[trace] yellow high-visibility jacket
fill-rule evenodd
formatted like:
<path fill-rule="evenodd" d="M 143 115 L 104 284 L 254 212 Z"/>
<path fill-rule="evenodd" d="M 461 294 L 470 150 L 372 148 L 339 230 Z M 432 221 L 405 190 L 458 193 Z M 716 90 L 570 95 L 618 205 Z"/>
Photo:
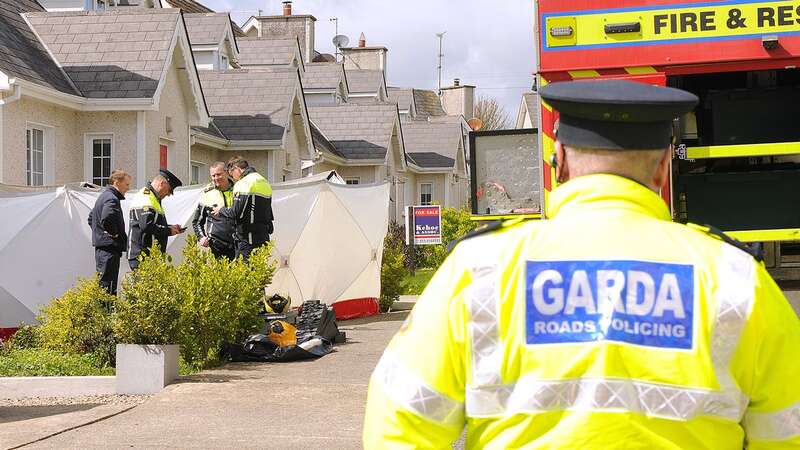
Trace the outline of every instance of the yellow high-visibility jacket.
<path fill-rule="evenodd" d="M 371 378 L 363 437 L 365 448 L 448 448 L 466 425 L 468 449 L 744 449 L 800 449 L 800 324 L 796 315 L 761 263 L 744 251 L 702 231 L 670 221 L 667 206 L 654 192 L 632 181 L 611 175 L 591 175 L 570 180 L 551 194 L 551 220 L 519 224 L 471 238 L 457 245 L 420 297 L 410 316 L 386 349 Z"/>

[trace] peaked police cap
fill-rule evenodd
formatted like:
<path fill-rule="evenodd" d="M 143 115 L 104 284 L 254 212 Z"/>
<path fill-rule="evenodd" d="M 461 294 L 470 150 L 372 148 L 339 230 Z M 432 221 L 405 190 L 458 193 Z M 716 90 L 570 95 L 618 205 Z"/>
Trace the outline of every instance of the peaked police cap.
<path fill-rule="evenodd" d="M 671 144 L 673 119 L 693 110 L 698 102 L 697 96 L 682 90 L 623 80 L 584 80 L 552 83 L 540 89 L 540 96 L 560 113 L 557 137 L 565 145 L 575 148 L 587 148 L 617 150 L 665 149 Z"/>

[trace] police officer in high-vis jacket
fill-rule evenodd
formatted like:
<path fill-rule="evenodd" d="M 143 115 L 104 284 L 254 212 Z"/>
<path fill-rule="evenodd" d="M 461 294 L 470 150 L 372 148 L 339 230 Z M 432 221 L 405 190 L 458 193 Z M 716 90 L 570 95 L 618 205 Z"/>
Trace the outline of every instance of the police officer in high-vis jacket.
<path fill-rule="evenodd" d="M 203 191 L 194 216 L 192 224 L 194 231 L 198 238 L 199 245 L 210 249 L 215 258 L 226 257 L 231 260 L 235 258 L 233 232 L 234 234 L 234 223 L 232 219 L 212 214 L 213 208 L 220 207 L 231 207 L 233 198 L 233 182 L 229 179 L 223 162 L 216 162 L 209 167 L 211 182 Z"/>
<path fill-rule="evenodd" d="M 176 176 L 166 169 L 161 169 L 156 177 L 137 193 L 133 199 L 130 210 L 130 229 L 129 233 L 130 243 L 128 254 L 129 264 L 132 270 L 136 270 L 140 263 L 139 258 L 140 254 L 148 254 L 153 243 L 157 242 L 162 252 L 166 252 L 168 237 L 179 234 L 185 230 L 179 225 L 169 225 L 161 203 L 163 199 L 173 194 L 174 190 L 183 184 Z"/>
<path fill-rule="evenodd" d="M 271 204 L 272 188 L 268 181 L 251 167 L 247 161 L 240 157 L 234 157 L 228 163 L 229 174 L 235 181 L 233 189 L 233 204 L 229 207 L 218 206 L 212 213 L 216 216 L 233 220 L 235 224 L 234 242 L 236 258 L 241 254 L 244 259 L 248 259 L 251 251 L 269 242 L 269 237 L 273 230 L 273 213 Z"/>
<path fill-rule="evenodd" d="M 553 83 L 539 90 L 543 100 L 560 113 L 554 161 L 560 185 L 549 195 L 548 220 L 499 225 L 481 231 L 459 243 L 425 289 L 413 311 L 385 351 L 371 378 L 363 434 L 365 448 L 447 448 L 465 429 L 468 449 L 716 449 L 800 449 L 800 322 L 764 266 L 747 247 L 710 228 L 675 223 L 658 192 L 670 176 L 672 120 L 694 109 L 698 98 L 684 91 L 618 80 Z"/>

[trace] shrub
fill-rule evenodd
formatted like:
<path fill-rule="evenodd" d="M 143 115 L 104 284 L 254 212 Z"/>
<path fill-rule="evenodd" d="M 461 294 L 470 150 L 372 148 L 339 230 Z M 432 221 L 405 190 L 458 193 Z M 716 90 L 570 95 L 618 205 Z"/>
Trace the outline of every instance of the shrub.
<path fill-rule="evenodd" d="M 67 353 L 57 350 L 42 348 L 30 348 L 28 349 L 16 349 L 0 354 L 0 377 L 49 376 L 91 376 L 114 375 L 114 369 L 104 365 L 95 354 L 89 355 L 78 355 Z"/>
<path fill-rule="evenodd" d="M 403 291 L 403 280 L 408 272 L 405 265 L 405 259 L 402 246 L 392 239 L 391 232 L 385 240 L 381 268 L 381 286 L 380 307 L 383 312 L 387 311 Z"/>
<path fill-rule="evenodd" d="M 15 341 L 25 341 L 30 348 L 39 345 L 46 349 L 69 354 L 93 354 L 101 365 L 113 365 L 115 360 L 115 342 L 112 324 L 111 309 L 116 299 L 99 286 L 96 278 L 78 280 L 76 285 L 42 309 L 38 318 L 41 324 L 37 332 L 30 328 L 21 330 L 22 334 L 14 338 Z"/>
<path fill-rule="evenodd" d="M 188 366 L 206 367 L 217 362 L 223 343 L 240 342 L 259 328 L 261 320 L 258 316 L 262 303 L 265 288 L 271 281 L 274 266 L 270 261 L 271 247 L 260 248 L 253 252 L 247 263 L 240 258 L 234 261 L 216 260 L 209 252 L 203 251 L 196 245 L 196 239 L 191 235 L 183 252 L 183 261 L 177 268 L 177 287 L 176 294 L 179 298 L 180 310 L 180 342 L 182 358 Z"/>
<path fill-rule="evenodd" d="M 35 348 L 40 345 L 40 333 L 38 327 L 21 323 L 14 335 L 0 346 L 0 348 L 5 352 L 24 349 Z"/>
<path fill-rule="evenodd" d="M 162 253 L 155 244 L 150 250 L 150 255 L 143 257 L 137 270 L 129 274 L 122 283 L 122 296 L 117 301 L 113 324 L 114 332 L 119 342 L 127 344 L 150 345 L 165 345 L 178 343 L 180 335 L 180 321 L 179 286 L 176 268 L 172 266 L 170 258 Z"/>
<path fill-rule="evenodd" d="M 417 247 L 418 267 L 438 268 L 444 261 L 447 256 L 447 249 L 449 245 L 475 229 L 477 225 L 470 219 L 470 215 L 465 209 L 446 208 L 442 208 L 442 244 L 421 246 Z"/>

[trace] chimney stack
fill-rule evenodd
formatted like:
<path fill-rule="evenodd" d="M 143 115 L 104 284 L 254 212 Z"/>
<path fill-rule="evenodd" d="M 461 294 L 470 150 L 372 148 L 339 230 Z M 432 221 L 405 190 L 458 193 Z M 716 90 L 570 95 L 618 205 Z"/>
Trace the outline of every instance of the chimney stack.
<path fill-rule="evenodd" d="M 460 85 L 460 78 L 455 78 L 453 82 L 453 86 L 455 87 L 459 87 Z"/>
<path fill-rule="evenodd" d="M 292 14 L 292 1 L 289 0 L 281 2 L 283 3 L 283 16 L 291 16 Z"/>
<path fill-rule="evenodd" d="M 366 46 L 366 39 L 364 33 L 362 32 L 359 38 L 358 45 L 359 48 L 365 48 Z"/>

